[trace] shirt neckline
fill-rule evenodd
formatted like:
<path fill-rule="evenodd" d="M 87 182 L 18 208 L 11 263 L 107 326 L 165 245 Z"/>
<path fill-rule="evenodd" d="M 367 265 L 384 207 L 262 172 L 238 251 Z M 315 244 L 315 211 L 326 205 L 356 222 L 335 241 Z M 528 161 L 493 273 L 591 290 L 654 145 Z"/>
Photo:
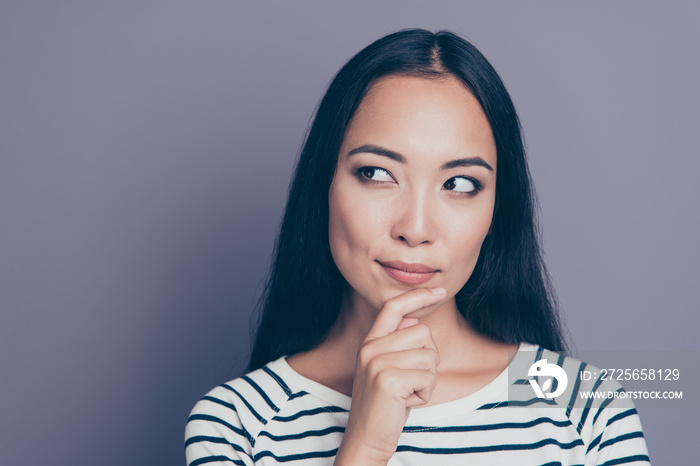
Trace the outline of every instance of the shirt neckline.
<path fill-rule="evenodd" d="M 466 413 L 475 411 L 481 406 L 497 399 L 506 401 L 509 381 L 508 374 L 509 368 L 516 367 L 517 360 L 528 357 L 526 353 L 537 350 L 538 346 L 523 342 L 519 344 L 517 352 L 506 368 L 495 378 L 485 386 L 473 393 L 451 401 L 425 407 L 412 408 L 405 425 L 415 425 L 429 421 L 451 417 L 459 415 L 463 417 Z M 352 403 L 351 397 L 312 380 L 296 372 L 286 361 L 286 355 L 268 364 L 271 369 L 278 373 L 287 383 L 316 397 L 330 404 L 349 411 Z"/>

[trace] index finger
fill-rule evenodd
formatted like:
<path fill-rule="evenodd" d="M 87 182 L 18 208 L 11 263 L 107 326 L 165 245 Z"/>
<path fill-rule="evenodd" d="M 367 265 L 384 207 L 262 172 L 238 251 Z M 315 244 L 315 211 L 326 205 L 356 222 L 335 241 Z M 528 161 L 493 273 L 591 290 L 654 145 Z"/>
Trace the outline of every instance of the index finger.
<path fill-rule="evenodd" d="M 445 297 L 447 291 L 443 288 L 435 288 L 429 289 L 423 288 L 410 291 L 390 299 L 384 304 L 370 330 L 365 340 L 368 341 L 383 337 L 396 331 L 399 327 L 403 318 L 408 315 L 431 305 L 435 304 Z"/>

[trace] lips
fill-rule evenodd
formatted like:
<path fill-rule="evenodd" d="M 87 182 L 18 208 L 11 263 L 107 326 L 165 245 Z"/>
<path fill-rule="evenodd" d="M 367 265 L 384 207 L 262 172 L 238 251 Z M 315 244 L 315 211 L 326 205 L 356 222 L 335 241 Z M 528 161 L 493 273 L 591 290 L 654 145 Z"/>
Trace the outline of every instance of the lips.
<path fill-rule="evenodd" d="M 408 263 L 401 261 L 394 261 L 382 262 L 378 261 L 379 263 L 390 277 L 402 283 L 413 285 L 420 284 L 426 282 L 432 278 L 437 274 L 438 270 L 419 263 Z"/>

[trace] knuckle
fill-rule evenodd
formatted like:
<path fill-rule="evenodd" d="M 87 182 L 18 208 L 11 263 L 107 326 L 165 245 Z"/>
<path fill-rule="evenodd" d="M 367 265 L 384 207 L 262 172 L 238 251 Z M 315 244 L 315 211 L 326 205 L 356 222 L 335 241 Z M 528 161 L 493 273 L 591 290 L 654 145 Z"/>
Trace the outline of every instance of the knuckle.
<path fill-rule="evenodd" d="M 426 386 L 432 389 L 436 386 L 437 378 L 434 372 L 432 371 L 425 371 L 424 379 Z"/>
<path fill-rule="evenodd" d="M 369 363 L 373 360 L 373 353 L 371 343 L 367 343 L 362 345 L 358 351 L 357 362 L 360 367 L 367 367 Z"/>
<path fill-rule="evenodd" d="M 434 366 L 434 359 L 430 353 L 424 350 L 420 350 L 416 358 L 415 365 L 415 369 L 426 370 L 431 370 Z"/>
<path fill-rule="evenodd" d="M 382 373 L 383 365 L 380 359 L 375 358 L 368 361 L 365 367 L 367 372 L 371 377 L 376 378 L 381 378 Z"/>
<path fill-rule="evenodd" d="M 380 391 L 389 391 L 397 386 L 397 377 L 395 371 L 379 371 L 376 376 L 376 384 Z"/>
<path fill-rule="evenodd" d="M 438 361 L 439 361 L 439 352 L 438 354 L 437 348 L 431 346 L 425 349 L 428 350 L 430 355 L 433 360 Z"/>
<path fill-rule="evenodd" d="M 428 363 L 430 367 L 433 367 L 437 365 L 438 357 L 439 359 L 438 353 L 434 348 L 430 347 L 423 349 L 422 354 L 424 360 Z"/>

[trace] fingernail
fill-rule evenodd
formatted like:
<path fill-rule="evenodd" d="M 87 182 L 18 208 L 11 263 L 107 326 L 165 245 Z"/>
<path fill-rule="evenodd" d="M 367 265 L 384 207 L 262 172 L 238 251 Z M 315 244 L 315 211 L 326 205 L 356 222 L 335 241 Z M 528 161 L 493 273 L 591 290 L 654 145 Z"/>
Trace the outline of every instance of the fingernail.
<path fill-rule="evenodd" d="M 434 294 L 438 295 L 442 295 L 446 293 L 446 290 L 443 288 L 431 288 L 431 290 Z"/>

